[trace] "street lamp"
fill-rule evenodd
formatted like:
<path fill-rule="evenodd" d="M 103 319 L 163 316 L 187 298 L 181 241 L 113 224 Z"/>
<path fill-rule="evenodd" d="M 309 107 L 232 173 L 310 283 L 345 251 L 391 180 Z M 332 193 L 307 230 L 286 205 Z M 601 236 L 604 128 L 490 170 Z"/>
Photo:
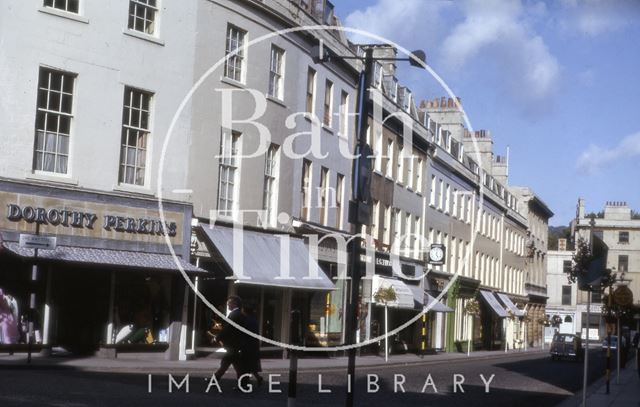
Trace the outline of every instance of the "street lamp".
<path fill-rule="evenodd" d="M 426 53 L 421 50 L 414 51 L 408 58 L 374 58 L 372 47 L 365 48 L 364 56 L 339 56 L 332 53 L 321 43 L 312 49 L 312 54 L 316 63 L 326 62 L 334 60 L 361 60 L 363 64 L 358 83 L 357 118 L 357 143 L 355 149 L 355 158 L 353 162 L 352 199 L 349 203 L 349 221 L 353 226 L 355 236 L 351 241 L 350 252 L 351 290 L 347 308 L 347 314 L 345 331 L 347 344 L 354 346 L 357 342 L 357 327 L 358 323 L 357 314 L 359 302 L 361 271 L 360 253 L 362 226 L 370 224 L 372 200 L 370 193 L 370 187 L 372 172 L 371 160 L 373 153 L 366 140 L 367 126 L 370 114 L 370 98 L 368 94 L 374 67 L 374 61 L 408 61 L 412 67 L 426 68 Z M 352 407 L 354 402 L 355 366 L 356 348 L 351 346 L 348 351 L 348 388 L 346 402 L 346 407 Z"/>

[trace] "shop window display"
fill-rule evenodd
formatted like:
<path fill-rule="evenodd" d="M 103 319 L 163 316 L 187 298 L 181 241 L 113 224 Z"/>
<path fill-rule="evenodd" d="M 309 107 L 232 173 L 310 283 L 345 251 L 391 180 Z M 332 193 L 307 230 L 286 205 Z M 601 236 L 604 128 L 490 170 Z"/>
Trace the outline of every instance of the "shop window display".
<path fill-rule="evenodd" d="M 16 344 L 20 342 L 21 336 L 23 330 L 20 326 L 20 317 L 17 300 L 12 295 L 5 293 L 3 289 L 0 288 L 0 344 Z"/>
<path fill-rule="evenodd" d="M 170 279 L 165 276 L 155 276 L 127 275 L 118 277 L 114 317 L 115 317 L 114 344 L 145 344 L 150 345 L 168 342 L 169 315 L 170 311 L 169 301 L 170 295 Z"/>

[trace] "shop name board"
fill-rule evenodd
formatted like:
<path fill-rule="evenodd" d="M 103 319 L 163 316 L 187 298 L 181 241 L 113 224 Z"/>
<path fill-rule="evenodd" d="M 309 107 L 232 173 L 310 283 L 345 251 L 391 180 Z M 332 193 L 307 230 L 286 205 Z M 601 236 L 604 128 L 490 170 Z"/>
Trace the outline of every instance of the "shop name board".
<path fill-rule="evenodd" d="M 375 259 L 375 264 L 378 266 L 388 267 L 392 267 L 392 263 L 391 260 L 383 258 L 377 257 Z"/>
<path fill-rule="evenodd" d="M 43 225 L 60 226 L 78 228 L 95 229 L 99 217 L 95 213 L 72 210 L 26 206 L 22 207 L 16 204 L 7 204 L 7 220 L 14 222 L 18 222 L 23 221 Z M 158 219 L 137 218 L 106 214 L 108 215 L 103 215 L 102 221 L 99 225 L 106 231 L 111 231 L 151 235 L 162 235 L 166 234 L 171 237 L 177 236 L 177 224 L 174 222 L 168 222 L 164 223 Z"/>

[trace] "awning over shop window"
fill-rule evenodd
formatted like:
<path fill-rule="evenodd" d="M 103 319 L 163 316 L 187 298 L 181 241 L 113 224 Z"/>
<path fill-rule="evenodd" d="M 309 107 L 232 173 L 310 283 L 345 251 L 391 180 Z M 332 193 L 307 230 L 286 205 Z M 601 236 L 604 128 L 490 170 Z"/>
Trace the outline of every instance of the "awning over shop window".
<path fill-rule="evenodd" d="M 481 296 L 485 302 L 494 312 L 498 317 L 503 318 L 509 316 L 492 292 L 481 290 L 480 291 Z"/>
<path fill-rule="evenodd" d="M 178 267 L 174 259 L 171 255 L 139 252 L 65 246 L 59 246 L 54 250 L 39 250 L 38 255 L 39 259 L 58 262 L 65 262 L 79 264 L 110 266 L 127 268 L 172 271 L 177 271 Z M 18 243 L 10 242 L 4 242 L 2 245 L 6 250 L 18 256 L 25 258 L 34 258 L 34 249 L 22 248 Z M 207 272 L 185 261 L 181 258 L 177 257 L 180 264 L 185 271 L 189 273 L 205 273 Z"/>
<path fill-rule="evenodd" d="M 299 289 L 328 290 L 335 289 L 335 286 L 315 261 L 311 258 L 308 250 L 303 240 L 289 235 L 277 235 L 269 233 L 249 230 L 242 230 L 242 243 L 243 247 L 235 251 L 242 254 L 242 270 L 234 270 L 234 276 L 241 277 L 237 279 L 236 283 Z M 230 227 L 216 225 L 212 228 L 207 226 L 201 227 L 210 242 L 226 263 L 229 269 L 233 270 L 234 264 L 234 230 Z M 281 267 L 281 258 L 288 258 L 289 264 L 289 275 Z M 286 240 L 289 240 L 287 256 Z"/>
<path fill-rule="evenodd" d="M 446 305 L 438 301 L 432 296 L 426 293 L 425 292 L 426 300 L 425 307 L 429 307 L 430 309 L 428 310 L 435 312 L 442 312 L 447 313 L 454 312 L 454 310 Z"/>
<path fill-rule="evenodd" d="M 418 308 L 421 309 L 429 307 L 429 311 L 438 312 L 454 312 L 454 310 L 438 301 L 434 297 L 427 293 L 424 289 L 419 286 L 409 285 L 411 284 L 406 284 L 409 289 L 411 290 L 414 297 L 414 301 L 418 304 Z"/>
<path fill-rule="evenodd" d="M 517 307 L 506 294 L 502 293 L 497 293 L 497 295 L 505 306 L 516 316 L 518 317 L 522 317 L 526 314 L 521 310 L 517 308 Z"/>
<path fill-rule="evenodd" d="M 396 279 L 375 275 L 374 274 L 372 284 L 372 297 L 377 292 L 379 288 L 387 288 L 391 287 L 394 289 L 396 296 L 396 300 L 387 304 L 390 307 L 408 309 L 415 309 L 414 298 L 414 293 L 408 285 L 401 281 Z M 383 303 L 376 303 L 383 306 Z"/>

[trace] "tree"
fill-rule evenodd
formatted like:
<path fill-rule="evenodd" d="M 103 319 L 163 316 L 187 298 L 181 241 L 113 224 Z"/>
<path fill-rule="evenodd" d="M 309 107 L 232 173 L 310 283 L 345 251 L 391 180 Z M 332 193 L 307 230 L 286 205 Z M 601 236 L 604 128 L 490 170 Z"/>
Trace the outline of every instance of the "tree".
<path fill-rule="evenodd" d="M 387 306 L 388 303 L 393 302 L 397 300 L 397 296 L 395 291 L 393 287 L 389 286 L 390 287 L 379 287 L 374 296 L 374 301 L 381 303 Z"/>
<path fill-rule="evenodd" d="M 589 243 L 585 239 L 581 237 L 576 244 L 576 249 L 575 253 L 573 257 L 573 266 L 567 272 L 568 276 L 567 276 L 570 283 L 575 283 L 578 279 L 586 274 L 588 269 L 589 265 L 593 259 Z"/>

